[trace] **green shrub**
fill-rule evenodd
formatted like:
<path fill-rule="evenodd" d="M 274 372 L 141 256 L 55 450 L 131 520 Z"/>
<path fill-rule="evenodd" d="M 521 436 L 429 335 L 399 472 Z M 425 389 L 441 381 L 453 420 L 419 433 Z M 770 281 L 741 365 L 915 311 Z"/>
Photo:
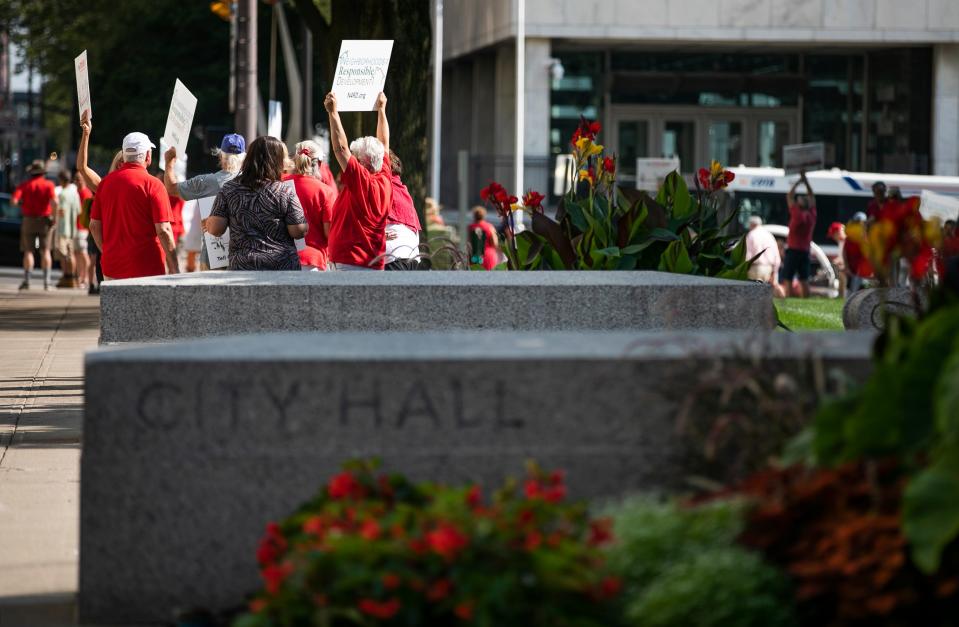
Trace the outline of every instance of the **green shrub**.
<path fill-rule="evenodd" d="M 648 497 L 634 497 L 607 512 L 613 517 L 615 542 L 609 549 L 609 566 L 623 581 L 628 623 L 640 627 L 730 626 L 757 627 L 791 626 L 795 624 L 786 577 L 764 562 L 758 555 L 738 546 L 735 541 L 744 528 L 745 501 L 719 501 L 697 507 L 686 507 Z"/>

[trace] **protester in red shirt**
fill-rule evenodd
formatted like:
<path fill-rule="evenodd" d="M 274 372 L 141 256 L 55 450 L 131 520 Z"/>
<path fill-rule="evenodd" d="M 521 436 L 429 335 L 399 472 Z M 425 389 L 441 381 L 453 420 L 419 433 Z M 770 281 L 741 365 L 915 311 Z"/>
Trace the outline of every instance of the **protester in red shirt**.
<path fill-rule="evenodd" d="M 123 139 L 123 164 L 114 172 L 106 176 L 99 184 L 91 211 L 90 232 L 102 252 L 102 266 L 105 279 L 123 279 L 165 274 L 166 269 L 171 273 L 179 273 L 179 267 L 171 224 L 172 220 L 169 198 L 163 184 L 147 172 L 155 146 L 144 133 L 133 132 Z"/>
<path fill-rule="evenodd" d="M 803 170 L 799 179 L 787 194 L 787 201 L 790 217 L 786 251 L 783 263 L 782 286 L 787 296 L 795 296 L 792 287 L 793 279 L 798 278 L 800 286 L 798 297 L 806 298 L 809 294 L 809 280 L 811 269 L 809 256 L 812 239 L 817 217 L 817 212 L 814 194 Z M 807 193 L 798 197 L 795 193 L 800 184 L 804 185 Z"/>
<path fill-rule="evenodd" d="M 56 218 L 57 203 L 54 184 L 43 176 L 46 170 L 43 162 L 37 159 L 27 169 L 28 179 L 17 187 L 11 197 L 11 204 L 20 206 L 22 215 L 20 238 L 20 249 L 23 255 L 24 280 L 18 289 L 25 290 L 30 289 L 30 276 L 34 266 L 33 247 L 39 242 L 38 248 L 41 254 L 41 267 L 43 271 L 44 289 L 50 290 L 50 274 L 52 266 L 51 246 Z"/>
<path fill-rule="evenodd" d="M 92 203 L 93 194 L 87 186 L 81 172 L 77 170 L 74 177 L 81 203 L 81 210 L 77 218 L 77 228 L 75 237 L 74 260 L 77 275 L 80 281 L 80 288 L 88 288 L 88 270 L 90 263 L 89 248 L 89 234 L 87 226 L 89 222 L 89 204 Z"/>
<path fill-rule="evenodd" d="M 493 270 L 498 263 L 499 255 L 499 245 L 496 230 L 493 225 L 486 221 L 486 209 L 478 206 L 473 209 L 474 222 L 469 226 L 471 251 L 470 264 L 482 264 L 485 270 Z"/>
<path fill-rule="evenodd" d="M 866 213 L 868 220 L 874 220 L 878 218 L 879 213 L 886 201 L 887 187 L 882 181 L 877 181 L 872 185 L 873 197 L 868 203 Z"/>
<path fill-rule="evenodd" d="M 411 195 L 401 179 L 403 168 L 402 161 L 391 149 L 389 153 L 391 169 L 392 201 L 387 217 L 386 238 L 386 270 L 414 270 L 419 269 L 421 224 Z"/>
<path fill-rule="evenodd" d="M 328 252 L 328 238 L 331 227 L 333 205 L 335 201 L 335 190 L 321 180 L 320 163 L 320 146 L 312 141 L 308 140 L 298 143 L 295 147 L 293 158 L 294 172 L 291 177 L 299 200 L 307 220 L 308 230 L 305 238 L 306 248 L 298 252 L 303 270 L 316 270 L 323 271 L 327 270 Z"/>
<path fill-rule="evenodd" d="M 386 115 L 386 97 L 381 91 L 375 103 L 378 116 L 377 137 L 364 137 L 349 143 L 338 112 L 335 94 L 331 92 L 326 97 L 324 104 L 329 114 L 333 154 L 342 170 L 341 178 L 343 187 L 334 207 L 329 250 L 331 259 L 339 270 L 382 270 L 384 266 L 385 236 L 387 217 L 392 201 L 391 164 L 389 156 L 389 127 Z"/>
<path fill-rule="evenodd" d="M 338 198 L 339 192 L 337 181 L 330 168 L 325 160 L 321 160 L 319 166 L 319 179 L 332 190 L 332 198 L 334 202 Z"/>

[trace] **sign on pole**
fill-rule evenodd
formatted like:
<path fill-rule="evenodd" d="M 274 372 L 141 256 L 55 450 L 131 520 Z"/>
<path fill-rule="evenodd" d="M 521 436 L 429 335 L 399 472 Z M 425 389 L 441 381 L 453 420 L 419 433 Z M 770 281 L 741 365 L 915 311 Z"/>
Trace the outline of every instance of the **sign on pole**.
<path fill-rule="evenodd" d="M 228 228 L 221 237 L 217 237 L 212 235 L 204 229 L 203 233 L 209 261 L 209 266 L 210 270 L 228 267 L 229 263 L 229 245 L 230 235 Z M 197 204 L 202 226 L 205 222 L 212 212 L 215 196 L 210 196 L 198 199 Z"/>
<path fill-rule="evenodd" d="M 681 164 L 679 157 L 673 157 L 671 158 L 637 158 L 636 163 L 636 189 L 656 194 L 668 175 L 674 171 L 680 172 Z"/>
<path fill-rule="evenodd" d="M 372 111 L 378 95 L 384 87 L 394 40 L 344 40 L 342 42 L 332 89 L 337 99 L 338 111 Z"/>
<path fill-rule="evenodd" d="M 89 79 L 87 56 L 87 52 L 85 49 L 79 56 L 75 58 L 75 67 L 77 87 L 78 102 L 80 119 L 83 120 L 85 111 L 88 119 L 92 119 L 92 112 Z"/>
<path fill-rule="evenodd" d="M 176 148 L 177 156 L 180 157 L 186 155 L 186 148 L 197 103 L 197 99 L 178 78 L 175 85 L 169 113 L 161 142 Z"/>
<path fill-rule="evenodd" d="M 799 173 L 801 171 L 812 171 L 825 169 L 825 143 L 813 143 L 789 145 L 784 146 L 783 151 L 783 166 L 787 175 Z"/>

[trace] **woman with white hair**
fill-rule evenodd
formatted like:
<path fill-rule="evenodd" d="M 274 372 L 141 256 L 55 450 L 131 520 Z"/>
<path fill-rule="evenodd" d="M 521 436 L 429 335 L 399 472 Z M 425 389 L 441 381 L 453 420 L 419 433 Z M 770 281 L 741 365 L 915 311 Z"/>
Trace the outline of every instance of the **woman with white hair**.
<path fill-rule="evenodd" d="M 216 153 L 219 159 L 220 170 L 213 173 L 199 175 L 181 182 L 177 182 L 176 166 L 177 156 L 175 147 L 170 147 L 164 155 L 165 161 L 164 184 L 171 198 L 178 197 L 186 201 L 207 197 L 216 196 L 226 183 L 235 178 L 242 168 L 246 151 L 246 143 L 242 135 L 233 133 L 224 136 Z M 208 269 L 209 264 L 203 240 L 198 208 L 191 219 L 191 227 L 183 243 L 188 253 L 187 264 L 187 272 L 195 271 L 197 252 L 201 253 L 200 269 Z"/>
<path fill-rule="evenodd" d="M 384 268 L 385 235 L 388 215 L 392 201 L 391 163 L 389 155 L 389 127 L 386 115 L 386 96 L 381 92 L 376 100 L 377 120 L 377 137 L 363 137 L 349 143 L 338 112 L 335 94 L 330 93 L 325 97 L 324 105 L 329 115 L 333 153 L 342 171 L 341 179 L 343 186 L 333 209 L 333 218 L 329 241 L 329 257 L 339 270 L 380 270 Z"/>
<path fill-rule="evenodd" d="M 298 252 L 303 270 L 316 270 L 323 271 L 327 270 L 328 252 L 328 240 L 331 227 L 333 205 L 335 201 L 335 192 L 320 179 L 321 148 L 316 142 L 308 140 L 296 144 L 293 157 L 294 172 L 290 178 L 293 182 L 296 193 L 305 214 L 309 227 L 306 237 L 306 248 Z"/>

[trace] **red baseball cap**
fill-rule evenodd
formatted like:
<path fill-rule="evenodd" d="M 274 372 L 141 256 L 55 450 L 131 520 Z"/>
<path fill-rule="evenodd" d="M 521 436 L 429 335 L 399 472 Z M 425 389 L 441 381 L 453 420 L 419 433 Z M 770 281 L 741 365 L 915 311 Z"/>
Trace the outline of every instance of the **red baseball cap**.
<path fill-rule="evenodd" d="M 831 237 L 840 232 L 845 226 L 840 222 L 834 222 L 830 224 L 830 225 L 827 231 L 827 237 Z"/>

